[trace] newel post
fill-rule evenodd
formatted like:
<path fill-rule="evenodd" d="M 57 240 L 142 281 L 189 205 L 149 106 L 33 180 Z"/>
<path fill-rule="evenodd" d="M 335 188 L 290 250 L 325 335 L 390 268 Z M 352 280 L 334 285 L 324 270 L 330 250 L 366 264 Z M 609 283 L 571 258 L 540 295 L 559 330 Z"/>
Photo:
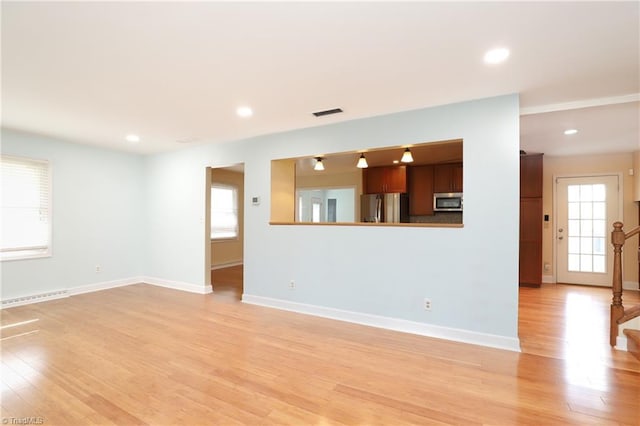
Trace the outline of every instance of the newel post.
<path fill-rule="evenodd" d="M 625 241 L 625 234 L 622 229 L 624 224 L 618 221 L 613 224 L 614 229 L 611 234 L 611 242 L 614 247 L 613 272 L 613 279 L 612 286 L 613 296 L 610 313 L 610 345 L 615 347 L 618 334 L 618 325 L 617 321 L 624 315 L 624 308 L 622 302 L 622 247 Z"/>

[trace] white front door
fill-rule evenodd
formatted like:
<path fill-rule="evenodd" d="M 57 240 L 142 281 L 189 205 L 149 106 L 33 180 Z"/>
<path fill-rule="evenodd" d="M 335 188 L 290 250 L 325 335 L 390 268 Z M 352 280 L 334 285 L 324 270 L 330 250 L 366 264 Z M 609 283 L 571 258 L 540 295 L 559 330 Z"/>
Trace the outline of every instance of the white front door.
<path fill-rule="evenodd" d="M 556 204 L 557 208 L 556 237 L 557 282 L 603 286 L 611 286 L 613 266 L 613 247 L 610 243 L 610 235 L 613 223 L 619 219 L 619 175 L 608 175 L 605 176 L 556 178 Z"/>

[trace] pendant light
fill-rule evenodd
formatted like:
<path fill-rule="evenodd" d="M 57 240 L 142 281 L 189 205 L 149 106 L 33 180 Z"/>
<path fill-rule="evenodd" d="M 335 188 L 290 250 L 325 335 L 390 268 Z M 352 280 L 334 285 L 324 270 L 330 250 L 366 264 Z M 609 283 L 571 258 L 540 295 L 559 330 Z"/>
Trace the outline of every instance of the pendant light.
<path fill-rule="evenodd" d="M 321 157 L 317 157 L 315 158 L 316 162 L 314 168 L 314 170 L 318 171 L 322 171 L 325 170 L 324 166 L 322 162 L 322 158 Z"/>
<path fill-rule="evenodd" d="M 357 168 L 367 168 L 368 166 L 368 165 L 367 161 L 364 155 L 364 153 L 362 153 L 357 163 Z"/>
<path fill-rule="evenodd" d="M 412 154 L 409 148 L 406 148 L 404 152 L 400 161 L 403 163 L 410 163 L 414 161 L 413 158 Z"/>

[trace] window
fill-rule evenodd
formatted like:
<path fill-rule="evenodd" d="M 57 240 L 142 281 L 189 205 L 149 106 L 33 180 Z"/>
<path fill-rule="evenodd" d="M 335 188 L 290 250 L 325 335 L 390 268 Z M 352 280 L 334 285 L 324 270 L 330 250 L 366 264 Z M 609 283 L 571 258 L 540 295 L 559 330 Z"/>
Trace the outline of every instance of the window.
<path fill-rule="evenodd" d="M 0 183 L 1 195 L 1 223 L 0 254 L 2 260 L 9 260 L 49 256 L 51 251 L 50 167 L 49 162 L 1 155 L 0 160 L 1 179 Z"/>
<path fill-rule="evenodd" d="M 211 189 L 211 239 L 229 239 L 238 237 L 238 212 L 237 187 L 226 185 L 214 184 Z"/>

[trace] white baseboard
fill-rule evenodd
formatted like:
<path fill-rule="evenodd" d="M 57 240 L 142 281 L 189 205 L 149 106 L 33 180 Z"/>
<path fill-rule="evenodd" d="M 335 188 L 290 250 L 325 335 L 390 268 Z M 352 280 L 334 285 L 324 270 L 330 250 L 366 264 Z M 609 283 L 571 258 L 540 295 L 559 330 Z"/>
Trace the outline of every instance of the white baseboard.
<path fill-rule="evenodd" d="M 123 279 L 95 283 L 66 289 L 52 290 L 41 293 L 34 293 L 8 299 L 3 299 L 0 304 L 0 309 L 54 300 L 87 293 L 99 291 L 141 283 L 145 283 L 153 285 L 201 294 L 207 294 L 212 292 L 211 288 L 206 289 L 198 285 L 149 277 L 132 277 Z"/>
<path fill-rule="evenodd" d="M 626 290 L 639 290 L 638 283 L 639 282 L 631 281 L 624 281 L 623 284 L 623 289 Z M 545 283 L 556 283 L 556 281 L 553 276 L 554 275 L 543 275 L 542 278 L 542 282 Z"/>
<path fill-rule="evenodd" d="M 69 296 L 110 289 L 140 283 L 142 282 L 142 277 L 133 277 L 129 278 L 116 280 L 91 284 L 67 289 Z"/>
<path fill-rule="evenodd" d="M 211 266 L 211 270 L 215 270 L 220 269 L 237 266 L 243 265 L 243 261 L 241 259 L 240 261 L 236 261 L 219 264 L 213 265 Z"/>
<path fill-rule="evenodd" d="M 157 286 L 201 294 L 208 294 L 213 292 L 211 286 L 203 286 L 195 284 L 183 282 L 168 280 L 152 277 L 145 276 L 140 278 L 141 282 Z"/>
<path fill-rule="evenodd" d="M 343 310 L 259 296 L 243 294 L 241 302 L 327 318 L 408 333 L 466 343 L 519 352 L 520 352 L 520 344 L 519 339 L 477 332 L 422 323 L 401 319 Z"/>

